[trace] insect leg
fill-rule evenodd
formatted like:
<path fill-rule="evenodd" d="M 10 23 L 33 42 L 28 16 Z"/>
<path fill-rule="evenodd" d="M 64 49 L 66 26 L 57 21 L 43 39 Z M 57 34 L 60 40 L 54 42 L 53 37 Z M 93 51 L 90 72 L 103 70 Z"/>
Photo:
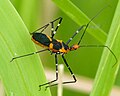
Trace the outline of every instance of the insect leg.
<path fill-rule="evenodd" d="M 104 10 L 107 6 L 106 6 L 103 8 L 93 17 L 92 18 L 86 25 L 82 25 L 73 35 L 71 38 L 68 38 L 70 39 L 66 42 L 67 46 L 77 34 L 85 27 L 84 32 L 83 30 L 82 37 L 81 35 L 79 42 L 78 40 L 78 44 L 79 46 L 81 42 L 83 37 L 85 34 L 86 30 L 91 22 Z"/>
<path fill-rule="evenodd" d="M 64 84 L 71 83 L 75 83 L 77 80 L 69 65 L 66 60 L 64 56 L 64 55 L 63 53 L 62 58 L 63 60 L 68 69 L 72 76 L 74 80 L 65 82 L 62 83 Z"/>
<path fill-rule="evenodd" d="M 75 83 L 77 80 L 71 69 L 66 60 L 64 56 L 64 55 L 63 53 L 62 58 L 65 63 L 65 64 L 67 67 L 72 76 L 74 80 L 70 81 L 64 82 L 62 84 Z M 54 84 L 51 85 L 47 86 L 46 85 L 46 89 L 49 87 L 58 85 L 58 83 Z"/>
<path fill-rule="evenodd" d="M 43 32 L 49 25 L 49 23 L 39 28 L 31 33 L 30 34 L 36 33 L 37 31 Z M 40 30 L 41 30 L 42 31 L 40 31 Z"/>
<path fill-rule="evenodd" d="M 52 26 L 51 31 L 51 38 L 53 38 L 56 33 L 56 32 L 58 29 L 62 21 L 62 17 L 60 17 L 50 22 L 51 24 L 51 28 Z M 54 27 L 54 22 L 56 21 L 59 20 L 58 25 L 57 25 L 55 29 Z"/>
<path fill-rule="evenodd" d="M 58 28 L 60 25 L 62 21 L 62 17 L 60 17 L 56 19 L 45 25 L 39 28 L 31 33 L 29 34 L 32 34 L 38 31 L 43 32 L 51 23 L 51 28 L 52 26 L 51 31 L 51 37 L 53 38 L 56 33 L 56 32 L 58 29 Z M 58 24 L 54 30 L 54 22 L 56 21 L 59 20 Z"/>
<path fill-rule="evenodd" d="M 65 43 L 68 45 L 77 34 L 87 25 L 82 25 L 73 35 L 70 39 L 69 37 L 69 40 Z"/>
<path fill-rule="evenodd" d="M 49 82 L 39 85 L 39 86 L 41 90 L 41 87 L 46 85 L 49 84 L 50 84 L 58 80 L 58 61 L 57 54 L 55 54 L 55 58 L 56 70 L 56 76 L 55 80 L 53 80 Z M 47 85 L 50 87 L 52 85 Z"/>
<path fill-rule="evenodd" d="M 36 52 L 34 52 L 27 54 L 15 57 L 12 58 L 10 62 L 11 62 L 16 59 L 28 56 L 39 53 L 45 51 L 49 50 L 48 49 L 44 49 Z"/>
<path fill-rule="evenodd" d="M 69 38 L 69 40 L 65 43 L 67 44 L 71 43 L 69 42 L 72 41 L 73 38 L 85 27 L 85 28 L 79 41 L 78 40 L 78 44 L 79 46 L 81 42 L 83 37 L 85 34 L 86 30 L 91 22 L 104 10 L 102 9 L 104 9 L 108 6 L 106 6 L 100 10 L 86 25 L 83 25 L 75 32 L 71 38 Z"/>

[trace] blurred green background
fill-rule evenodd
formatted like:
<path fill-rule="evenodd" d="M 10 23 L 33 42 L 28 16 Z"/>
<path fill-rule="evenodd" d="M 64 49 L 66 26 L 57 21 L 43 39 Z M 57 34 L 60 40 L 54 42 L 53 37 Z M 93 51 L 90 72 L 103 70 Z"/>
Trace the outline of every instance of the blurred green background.
<path fill-rule="evenodd" d="M 63 21 L 58 30 L 56 36 L 55 34 L 55 38 L 62 40 L 66 42 L 79 27 L 79 25 L 74 22 L 71 18 L 66 15 L 67 12 L 64 12 L 59 9 L 55 3 L 51 0 L 11 0 L 11 1 L 23 20 L 27 27 L 30 32 L 32 32 L 38 28 L 55 19 L 59 17 L 59 16 L 63 17 Z M 96 74 L 96 72 L 98 67 L 102 52 L 103 49 L 101 48 L 81 48 L 75 51 L 71 52 L 70 52 L 65 56 L 67 60 L 75 75 L 80 76 L 84 76 L 82 77 L 88 78 L 93 80 Z M 112 0 L 69 0 L 74 4 L 90 18 L 91 18 L 96 15 L 97 12 L 105 6 L 109 4 L 111 6 L 107 8 L 98 16 L 97 16 L 93 22 L 95 22 L 103 31 L 107 33 L 109 30 L 110 25 L 112 20 L 112 18 L 114 15 L 114 11 L 116 7 L 118 0 L 110 1 Z M 48 52 L 43 52 L 45 53 L 40 53 L 40 57 L 42 61 L 43 65 L 45 69 L 49 69 L 55 71 L 54 55 L 52 55 Z M 82 41 L 82 44 L 93 44 L 97 45 L 104 44 L 97 40 L 92 36 L 86 32 L 86 33 Z M 73 90 L 68 88 L 64 88 L 64 91 L 63 96 L 71 96 L 71 94 L 74 94 L 74 96 L 89 96 L 89 93 L 81 92 L 83 91 Z M 56 96 L 56 91 L 57 93 L 56 87 L 53 87 L 51 88 L 52 96 Z M 77 43 L 80 37 L 80 35 L 79 35 L 69 44 L 73 45 L 71 44 Z M 116 81 L 116 85 L 120 86 L 119 78 L 120 80 L 120 73 L 119 71 Z M 64 63 L 61 58 L 61 56 L 59 56 L 59 64 Z M 97 30 L 97 28 L 93 26 L 89 26 L 89 28 L 93 28 L 93 32 L 95 30 Z M 48 30 L 43 33 L 50 34 L 50 27 Z M 38 46 L 36 46 L 38 50 L 42 49 Z M 68 73 L 67 69 L 65 67 L 65 73 Z"/>

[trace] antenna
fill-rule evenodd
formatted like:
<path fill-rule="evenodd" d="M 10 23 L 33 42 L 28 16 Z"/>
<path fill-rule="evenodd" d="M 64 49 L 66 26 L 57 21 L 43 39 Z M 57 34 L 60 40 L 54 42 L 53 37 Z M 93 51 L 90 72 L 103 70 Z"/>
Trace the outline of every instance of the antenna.
<path fill-rule="evenodd" d="M 99 11 L 98 10 L 97 14 L 93 17 L 92 18 L 87 24 L 83 33 L 78 43 L 79 46 L 81 42 L 83 37 L 85 34 L 86 30 L 91 22 L 103 11 L 107 6 L 108 8 L 108 5 L 104 7 Z"/>

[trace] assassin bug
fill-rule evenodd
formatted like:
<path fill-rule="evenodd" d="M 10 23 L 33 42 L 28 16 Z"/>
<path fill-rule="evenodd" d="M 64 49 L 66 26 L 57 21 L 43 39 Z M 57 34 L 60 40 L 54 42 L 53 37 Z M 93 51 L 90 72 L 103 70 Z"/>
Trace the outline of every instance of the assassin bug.
<path fill-rule="evenodd" d="M 32 33 L 31 32 L 32 36 L 32 41 L 38 45 L 44 48 L 45 49 L 35 52 L 20 56 L 12 58 L 11 62 L 15 59 L 31 55 L 42 52 L 46 51 L 50 51 L 50 53 L 55 55 L 56 72 L 56 78 L 53 80 L 49 82 L 39 85 L 40 89 L 42 85 L 43 86 L 47 85 L 46 86 L 46 88 L 51 86 L 58 85 L 56 84 L 51 84 L 54 82 L 58 80 L 58 60 L 57 56 L 60 55 L 61 55 L 64 62 L 67 67 L 73 78 L 73 80 L 71 81 L 63 82 L 63 84 L 71 83 L 75 83 L 77 80 L 74 74 L 66 60 L 64 55 L 70 51 L 72 51 L 76 50 L 81 47 L 104 47 L 108 49 L 114 57 L 116 61 L 114 65 L 117 63 L 117 59 L 114 53 L 113 52 L 108 46 L 104 45 L 82 45 L 80 46 L 82 40 L 85 34 L 86 30 L 91 22 L 102 12 L 104 8 L 103 8 L 85 25 L 80 26 L 78 30 L 73 34 L 71 38 L 70 37 L 66 43 L 61 40 L 58 40 L 54 38 L 55 35 L 62 21 L 62 17 L 60 17 L 54 20 L 40 28 L 36 30 Z M 84 30 L 80 38 L 80 39 L 77 44 L 75 44 L 71 46 L 69 46 L 69 44 L 73 39 L 83 28 Z M 50 24 L 51 26 L 51 36 L 45 35 L 47 34 L 42 33 Z M 54 23 L 55 22 L 58 21 L 58 25 L 55 28 Z M 39 31 L 41 32 L 38 32 Z M 49 84 L 51 85 L 48 85 Z"/>

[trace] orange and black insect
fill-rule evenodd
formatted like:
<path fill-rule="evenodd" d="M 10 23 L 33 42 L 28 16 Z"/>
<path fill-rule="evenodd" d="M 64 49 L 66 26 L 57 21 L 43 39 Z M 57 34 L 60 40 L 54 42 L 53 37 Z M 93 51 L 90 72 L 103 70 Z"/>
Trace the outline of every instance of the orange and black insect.
<path fill-rule="evenodd" d="M 50 53 L 55 55 L 56 72 L 56 79 L 46 83 L 39 85 L 39 87 L 46 85 L 47 85 L 46 88 L 52 86 L 53 86 L 58 84 L 52 84 L 54 82 L 58 80 L 58 59 L 57 57 L 60 53 L 61 55 L 63 60 L 68 69 L 71 74 L 73 78 L 73 80 L 71 81 L 63 82 L 63 84 L 71 83 L 75 83 L 77 80 L 70 67 L 66 60 L 64 55 L 70 51 L 72 51 L 76 50 L 81 47 L 104 47 L 108 49 L 114 57 L 117 63 L 117 59 L 115 55 L 109 47 L 105 45 L 80 45 L 81 42 L 83 37 L 85 34 L 86 30 L 88 27 L 91 21 L 97 17 L 104 8 L 103 8 L 85 25 L 80 26 L 78 30 L 73 34 L 71 38 L 69 38 L 67 42 L 63 42 L 62 40 L 58 40 L 54 38 L 55 35 L 62 21 L 62 17 L 60 17 L 54 20 L 40 28 L 36 30 L 32 33 L 31 32 L 32 36 L 32 41 L 38 45 L 44 48 L 44 49 L 39 51 L 24 55 L 12 58 L 11 62 L 12 61 L 15 59 L 31 55 L 45 51 L 50 51 Z M 81 36 L 79 42 L 71 46 L 69 46 L 69 44 L 73 39 L 81 30 L 84 30 Z M 51 36 L 49 36 L 43 33 L 43 32 L 50 24 L 51 26 Z M 58 24 L 55 28 L 54 24 L 57 20 L 58 22 Z M 51 85 L 48 85 L 46 84 L 50 84 Z"/>

